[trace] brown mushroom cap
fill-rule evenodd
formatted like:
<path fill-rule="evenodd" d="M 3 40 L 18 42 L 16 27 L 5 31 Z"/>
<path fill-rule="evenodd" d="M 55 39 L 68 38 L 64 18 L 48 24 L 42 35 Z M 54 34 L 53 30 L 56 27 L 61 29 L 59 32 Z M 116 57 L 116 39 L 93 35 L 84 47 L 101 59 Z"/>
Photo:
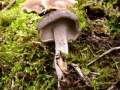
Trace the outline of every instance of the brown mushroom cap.
<path fill-rule="evenodd" d="M 68 27 L 67 32 L 67 38 L 70 42 L 70 40 L 74 40 L 77 39 L 78 35 L 79 37 L 79 24 L 77 16 L 73 13 L 69 11 L 55 10 L 57 11 L 52 11 L 52 12 L 48 14 L 41 20 L 40 21 L 38 24 L 39 36 L 42 42 L 50 42 L 54 41 L 54 36 L 53 29 L 57 22 L 64 22 L 67 26 Z"/>

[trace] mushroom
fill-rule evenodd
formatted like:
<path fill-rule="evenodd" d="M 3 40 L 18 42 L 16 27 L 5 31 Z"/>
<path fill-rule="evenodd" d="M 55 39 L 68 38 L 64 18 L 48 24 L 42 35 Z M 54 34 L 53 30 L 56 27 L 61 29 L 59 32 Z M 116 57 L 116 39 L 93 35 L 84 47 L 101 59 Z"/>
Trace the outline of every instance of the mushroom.
<path fill-rule="evenodd" d="M 53 11 L 45 16 L 38 24 L 38 28 L 39 38 L 40 38 L 42 42 L 46 43 L 51 42 L 55 42 L 55 54 L 54 63 L 56 71 L 56 73 L 58 77 L 58 81 L 64 80 L 63 79 L 64 77 L 64 74 L 67 74 L 67 65 L 65 61 L 63 59 L 61 55 L 61 53 L 66 54 L 68 54 L 68 41 L 76 40 L 79 35 L 79 25 L 77 17 L 75 14 L 69 11 L 57 10 L 55 11 Z M 58 83 L 59 87 L 60 86 L 59 81 Z"/>

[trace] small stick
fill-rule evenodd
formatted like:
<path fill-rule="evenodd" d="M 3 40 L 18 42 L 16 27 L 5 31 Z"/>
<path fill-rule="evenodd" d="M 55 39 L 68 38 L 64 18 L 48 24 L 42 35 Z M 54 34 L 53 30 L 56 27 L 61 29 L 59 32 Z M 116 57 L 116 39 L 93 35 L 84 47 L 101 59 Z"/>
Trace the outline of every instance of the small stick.
<path fill-rule="evenodd" d="M 16 0 L 12 0 L 3 10 L 6 10 L 12 7 L 16 2 Z"/>
<path fill-rule="evenodd" d="M 115 50 L 119 50 L 120 49 L 120 45 L 119 47 L 114 47 L 108 50 L 102 54 L 92 61 L 87 64 L 87 66 L 90 66 L 91 65 L 104 56 L 110 53 Z"/>
<path fill-rule="evenodd" d="M 81 70 L 77 64 L 71 63 L 73 64 L 71 64 L 73 68 L 74 66 L 74 68 L 78 73 L 80 76 L 80 77 L 84 78 L 84 76 Z"/>
<path fill-rule="evenodd" d="M 111 86 L 106 90 L 112 90 L 116 87 L 113 85 Z"/>
<path fill-rule="evenodd" d="M 85 77 L 81 70 L 77 64 L 71 63 L 73 64 L 71 64 L 74 69 L 76 70 L 79 75 L 85 82 L 87 86 L 90 86 L 90 81 L 88 77 L 87 79 L 86 75 Z"/>

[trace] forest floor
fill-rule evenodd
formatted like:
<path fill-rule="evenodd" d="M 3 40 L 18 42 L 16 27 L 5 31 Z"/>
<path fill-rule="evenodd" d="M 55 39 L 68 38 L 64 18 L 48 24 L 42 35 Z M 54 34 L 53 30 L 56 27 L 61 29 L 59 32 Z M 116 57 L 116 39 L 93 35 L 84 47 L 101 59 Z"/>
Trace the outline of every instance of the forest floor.
<path fill-rule="evenodd" d="M 71 75 L 68 77 L 72 77 L 72 85 L 70 85 L 68 90 L 120 90 L 120 1 L 118 0 L 78 0 L 77 4 L 76 4 L 72 10 L 75 12 L 78 17 L 80 25 L 80 29 L 81 29 L 79 38 L 75 41 L 69 43 L 69 54 L 66 58 Z M 21 11 L 20 7 L 24 0 L 17 0 L 15 4 L 11 8 L 7 10 L 2 10 L 1 8 L 0 15 L 0 90 L 56 90 L 57 86 L 57 79 L 55 74 L 55 70 L 53 66 L 54 54 L 54 46 L 52 43 L 45 45 L 39 41 L 37 27 L 37 23 L 42 17 L 34 13 L 25 13 Z M 87 80 L 81 80 L 75 72 L 74 68 L 70 65 L 74 63 L 79 66 L 86 79 Z M 4 2 L 9 3 L 9 0 L 1 0 Z M 89 85 L 85 84 L 89 81 Z"/>

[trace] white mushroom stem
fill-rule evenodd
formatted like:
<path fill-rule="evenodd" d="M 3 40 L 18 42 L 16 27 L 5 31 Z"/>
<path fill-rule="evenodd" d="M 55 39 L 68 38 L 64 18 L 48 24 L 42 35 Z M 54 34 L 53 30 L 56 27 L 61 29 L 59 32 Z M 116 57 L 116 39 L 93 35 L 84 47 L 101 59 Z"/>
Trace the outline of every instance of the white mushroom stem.
<path fill-rule="evenodd" d="M 66 73 L 67 69 L 67 65 L 65 61 L 63 59 L 61 55 L 61 51 L 63 54 L 68 54 L 68 49 L 67 34 L 67 27 L 66 23 L 62 22 L 58 22 L 60 23 L 56 23 L 56 24 L 53 31 L 54 32 L 55 46 L 55 56 L 54 63 L 56 71 L 56 73 L 58 77 L 58 81 L 62 81 L 60 80 L 64 79 L 64 73 Z"/>
<path fill-rule="evenodd" d="M 54 28 L 54 33 L 55 45 L 55 49 L 56 51 L 55 52 L 56 54 L 60 52 L 67 54 L 68 54 L 68 48 L 67 35 L 67 27 L 66 23 L 62 22 L 58 23 L 57 23 Z"/>

